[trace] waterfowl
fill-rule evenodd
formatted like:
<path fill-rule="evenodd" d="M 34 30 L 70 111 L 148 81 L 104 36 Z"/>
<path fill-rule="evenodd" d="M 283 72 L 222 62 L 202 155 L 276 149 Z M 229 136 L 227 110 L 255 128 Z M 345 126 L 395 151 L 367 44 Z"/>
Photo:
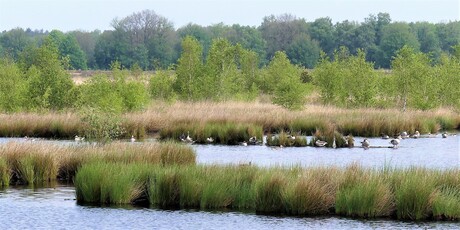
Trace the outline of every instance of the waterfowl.
<path fill-rule="evenodd" d="M 130 140 L 131 142 L 135 142 L 136 140 L 132 134 L 132 136 Z"/>
<path fill-rule="evenodd" d="M 327 142 L 326 141 L 316 140 L 315 143 L 315 145 L 319 147 L 323 147 L 327 145 Z"/>
<path fill-rule="evenodd" d="M 186 137 L 184 133 L 182 133 L 179 137 L 179 139 L 183 142 L 185 142 L 185 139 Z"/>
<path fill-rule="evenodd" d="M 347 145 L 349 148 L 353 148 L 354 146 L 354 139 L 352 135 L 350 133 L 347 137 L 346 141 Z"/>
<path fill-rule="evenodd" d="M 415 132 L 411 137 L 416 139 L 417 138 L 421 137 L 420 136 L 420 132 L 416 130 Z"/>
<path fill-rule="evenodd" d="M 185 137 L 185 142 L 189 143 L 193 143 L 194 142 L 192 138 L 189 136 L 189 131 L 186 138 Z"/>
<path fill-rule="evenodd" d="M 257 137 L 255 136 L 253 136 L 249 138 L 249 144 L 254 145 L 258 144 L 257 143 Z"/>
<path fill-rule="evenodd" d="M 242 142 L 238 144 L 242 145 L 240 146 L 247 146 L 247 142 L 245 141 Z"/>
<path fill-rule="evenodd" d="M 382 139 L 389 139 L 389 135 L 387 135 L 383 133 L 381 134 L 382 136 L 381 135 Z"/>
<path fill-rule="evenodd" d="M 215 140 L 211 137 L 209 137 L 206 139 L 207 143 L 213 143 L 214 141 Z"/>
<path fill-rule="evenodd" d="M 79 137 L 77 134 L 75 137 L 75 141 L 78 142 L 82 141 L 86 138 L 84 137 Z"/>
<path fill-rule="evenodd" d="M 290 140 L 294 140 L 297 138 L 295 136 L 291 135 L 290 134 L 287 138 Z"/>
<path fill-rule="evenodd" d="M 370 143 L 368 139 L 366 137 L 361 143 L 363 148 L 368 149 L 370 145 Z"/>
<path fill-rule="evenodd" d="M 389 142 L 393 145 L 393 148 L 397 148 L 398 144 L 399 146 L 400 140 L 398 139 L 393 139 Z"/>
<path fill-rule="evenodd" d="M 442 138 L 447 138 L 448 135 L 447 132 L 443 132 L 445 133 L 442 133 Z"/>
<path fill-rule="evenodd" d="M 400 135 L 402 139 L 406 139 L 408 136 L 408 135 L 406 131 L 402 131 Z"/>
<path fill-rule="evenodd" d="M 333 139 L 333 143 L 332 146 L 334 149 L 337 148 L 336 144 L 336 140 L 334 135 Z"/>

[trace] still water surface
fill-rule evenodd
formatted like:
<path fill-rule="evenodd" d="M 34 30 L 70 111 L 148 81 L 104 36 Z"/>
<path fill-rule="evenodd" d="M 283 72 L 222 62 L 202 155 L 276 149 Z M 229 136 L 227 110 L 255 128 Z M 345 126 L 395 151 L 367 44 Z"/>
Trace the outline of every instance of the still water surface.
<path fill-rule="evenodd" d="M 355 220 L 346 218 L 334 217 L 303 218 L 264 216 L 251 213 L 231 212 L 214 212 L 186 210 L 172 211 L 129 206 L 121 207 L 94 207 L 77 205 L 75 200 L 75 191 L 73 187 L 60 185 L 54 188 L 9 188 L 0 192 L 0 229 L 409 229 L 460 229 L 460 222 L 405 222 L 389 220 Z M 460 167 L 460 145 L 459 136 L 452 136 L 444 139 L 439 136 L 435 138 L 405 139 L 401 141 L 400 147 L 396 149 L 382 148 L 373 148 L 366 150 L 359 148 L 332 149 L 307 147 L 291 148 L 272 148 L 264 146 L 246 146 L 191 145 L 196 150 L 198 163 L 207 164 L 251 163 L 260 166 L 271 166 L 278 165 L 285 166 L 300 165 L 304 166 L 325 165 L 345 166 L 356 161 L 366 167 L 382 167 L 386 165 L 397 167 L 420 166 L 431 168 L 446 169 Z M 370 140 L 372 146 L 389 146 L 388 140 L 374 138 Z M 20 138 L 0 138 L 0 145 L 10 141 L 24 141 Z M 70 141 L 58 141 L 40 140 L 46 142 L 57 142 L 63 144 L 76 144 Z M 355 138 L 358 144 L 363 138 Z"/>
<path fill-rule="evenodd" d="M 130 207 L 94 207 L 77 205 L 75 201 L 75 191 L 73 187 L 63 186 L 52 188 L 29 189 L 25 188 L 10 188 L 0 192 L 0 229 L 269 229 L 273 230 L 278 229 L 409 229 L 458 229 L 460 224 L 453 222 L 406 222 L 387 220 L 358 220 L 336 217 L 302 218 L 290 217 L 280 217 L 257 215 L 251 213 L 229 212 L 185 211 L 186 210 L 170 211 L 150 208 Z"/>

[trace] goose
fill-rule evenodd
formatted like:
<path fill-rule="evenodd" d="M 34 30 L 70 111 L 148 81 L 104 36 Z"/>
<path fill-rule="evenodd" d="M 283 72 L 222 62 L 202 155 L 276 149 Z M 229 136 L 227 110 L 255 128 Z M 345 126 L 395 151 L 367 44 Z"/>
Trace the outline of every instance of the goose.
<path fill-rule="evenodd" d="M 326 141 L 316 140 L 315 143 L 315 145 L 319 147 L 323 147 L 327 145 L 327 142 Z"/>
<path fill-rule="evenodd" d="M 366 149 L 368 149 L 370 145 L 370 143 L 368 139 L 366 137 L 361 143 L 363 148 Z"/>
<path fill-rule="evenodd" d="M 244 141 L 238 144 L 242 145 L 240 146 L 247 146 L 248 145 L 246 141 Z"/>
<path fill-rule="evenodd" d="M 287 139 L 288 138 L 290 140 L 295 140 L 296 138 L 296 137 L 292 135 L 288 135 Z"/>
<path fill-rule="evenodd" d="M 399 146 L 400 140 L 396 138 L 397 139 L 393 139 L 389 142 L 393 145 L 393 148 L 397 148 L 398 144 Z"/>
<path fill-rule="evenodd" d="M 448 135 L 447 132 L 445 132 L 442 134 L 442 138 L 447 138 Z"/>
<path fill-rule="evenodd" d="M 416 130 L 415 132 L 411 137 L 415 139 L 420 137 L 420 132 Z"/>
<path fill-rule="evenodd" d="M 382 137 L 381 135 L 382 139 L 389 139 L 389 135 L 387 135 L 383 133 L 382 132 Z"/>
<path fill-rule="evenodd" d="M 188 131 L 187 137 L 185 139 L 186 142 L 189 143 L 193 143 L 194 142 L 192 138 L 189 136 L 189 132 Z"/>
<path fill-rule="evenodd" d="M 249 144 L 256 145 L 257 143 L 257 137 L 255 136 L 253 136 L 249 138 Z"/>
<path fill-rule="evenodd" d="M 215 140 L 211 137 L 209 137 L 206 139 L 207 143 L 213 143 L 214 141 Z"/>
<path fill-rule="evenodd" d="M 402 131 L 401 133 L 401 137 L 402 139 L 406 139 L 408 136 L 407 132 L 406 131 Z"/>
<path fill-rule="evenodd" d="M 132 136 L 130 140 L 131 142 L 135 142 L 136 140 L 132 134 Z"/>

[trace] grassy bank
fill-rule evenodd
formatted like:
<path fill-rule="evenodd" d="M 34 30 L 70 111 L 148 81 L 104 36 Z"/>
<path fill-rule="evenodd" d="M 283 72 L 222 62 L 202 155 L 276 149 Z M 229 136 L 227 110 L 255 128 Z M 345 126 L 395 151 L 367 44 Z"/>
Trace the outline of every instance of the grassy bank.
<path fill-rule="evenodd" d="M 460 173 L 458 169 L 446 171 L 430 170 L 422 168 L 392 169 L 365 169 L 354 163 L 346 168 L 326 167 L 302 168 L 260 168 L 244 165 L 212 166 L 190 166 L 150 167 L 145 164 L 96 163 L 84 164 L 76 176 L 75 183 L 78 203 L 132 203 L 141 201 L 148 202 L 156 207 L 167 208 L 225 209 L 253 211 L 257 213 L 278 214 L 302 216 L 321 215 L 336 215 L 365 218 L 384 217 L 405 220 L 458 220 L 460 207 Z"/>
<path fill-rule="evenodd" d="M 297 111 L 290 111 L 272 104 L 255 102 L 249 103 L 241 102 L 207 103 L 203 102 L 195 103 L 178 102 L 173 104 L 168 104 L 161 102 L 156 102 L 143 112 L 128 113 L 123 115 L 122 124 L 127 136 L 135 135 L 141 137 L 149 133 L 163 132 L 161 137 L 175 139 L 179 132 L 190 131 L 193 139 L 202 140 L 210 135 L 219 133 L 223 135 L 237 130 L 236 139 L 250 135 L 260 136 L 260 129 L 266 133 L 279 133 L 283 131 L 310 135 L 318 130 L 326 131 L 332 129 L 345 135 L 351 134 L 355 136 L 379 136 L 383 133 L 391 135 L 404 131 L 412 134 L 416 129 L 422 133 L 434 133 L 444 130 L 458 129 L 460 125 L 460 115 L 454 111 L 443 109 L 425 111 L 409 110 L 404 113 L 395 109 L 343 109 L 334 107 L 307 105 L 305 110 Z M 0 115 L 0 136 L 24 136 L 70 138 L 82 132 L 83 126 L 77 114 L 71 113 L 51 113 L 47 114 L 20 114 Z"/>
<path fill-rule="evenodd" d="M 66 180 L 72 180 L 76 172 L 81 166 L 92 162 L 125 163 L 133 163 L 165 166 L 179 164 L 195 164 L 196 160 L 196 153 L 188 146 L 167 142 L 159 144 L 147 144 L 114 143 L 107 145 L 99 146 L 81 145 L 67 146 L 38 143 L 10 143 L 0 146 L 0 185 L 19 184 L 34 184 L 52 181 L 57 179 Z"/>

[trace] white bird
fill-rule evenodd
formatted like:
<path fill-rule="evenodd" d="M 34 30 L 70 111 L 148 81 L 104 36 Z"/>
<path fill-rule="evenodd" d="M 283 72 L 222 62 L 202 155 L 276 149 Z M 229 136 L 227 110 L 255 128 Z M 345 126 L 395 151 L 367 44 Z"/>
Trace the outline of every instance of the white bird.
<path fill-rule="evenodd" d="M 368 149 L 370 145 L 370 143 L 368 139 L 366 137 L 361 143 L 363 148 L 366 149 Z"/>
<path fill-rule="evenodd" d="M 75 137 L 75 141 L 78 142 L 82 141 L 86 138 L 84 137 L 79 137 L 77 134 Z"/>
<path fill-rule="evenodd" d="M 209 137 L 205 140 L 209 143 L 215 142 L 213 141 L 215 140 L 211 137 Z"/>
<path fill-rule="evenodd" d="M 130 140 L 131 142 L 135 142 L 136 140 L 132 134 L 132 136 Z"/>
<path fill-rule="evenodd" d="M 382 132 L 382 139 L 389 139 L 389 135 L 383 134 Z"/>
<path fill-rule="evenodd" d="M 396 138 L 397 139 L 393 139 L 389 142 L 393 145 L 393 148 L 397 148 L 398 144 L 399 146 L 400 140 Z"/>
<path fill-rule="evenodd" d="M 194 142 L 192 138 L 189 136 L 189 132 L 188 131 L 187 137 L 185 139 L 186 142 L 189 143 L 193 143 Z"/>
<path fill-rule="evenodd" d="M 337 148 L 336 144 L 336 140 L 334 135 L 333 139 L 333 143 L 332 146 L 334 149 Z"/>
<path fill-rule="evenodd" d="M 244 141 L 239 144 L 242 146 L 247 146 L 247 142 L 245 141 Z"/>
<path fill-rule="evenodd" d="M 291 135 L 290 134 L 287 138 L 290 140 L 294 140 L 297 138 L 295 136 Z"/>
<path fill-rule="evenodd" d="M 326 141 L 316 140 L 315 143 L 315 145 L 319 147 L 323 147 L 327 145 L 327 142 Z"/>

